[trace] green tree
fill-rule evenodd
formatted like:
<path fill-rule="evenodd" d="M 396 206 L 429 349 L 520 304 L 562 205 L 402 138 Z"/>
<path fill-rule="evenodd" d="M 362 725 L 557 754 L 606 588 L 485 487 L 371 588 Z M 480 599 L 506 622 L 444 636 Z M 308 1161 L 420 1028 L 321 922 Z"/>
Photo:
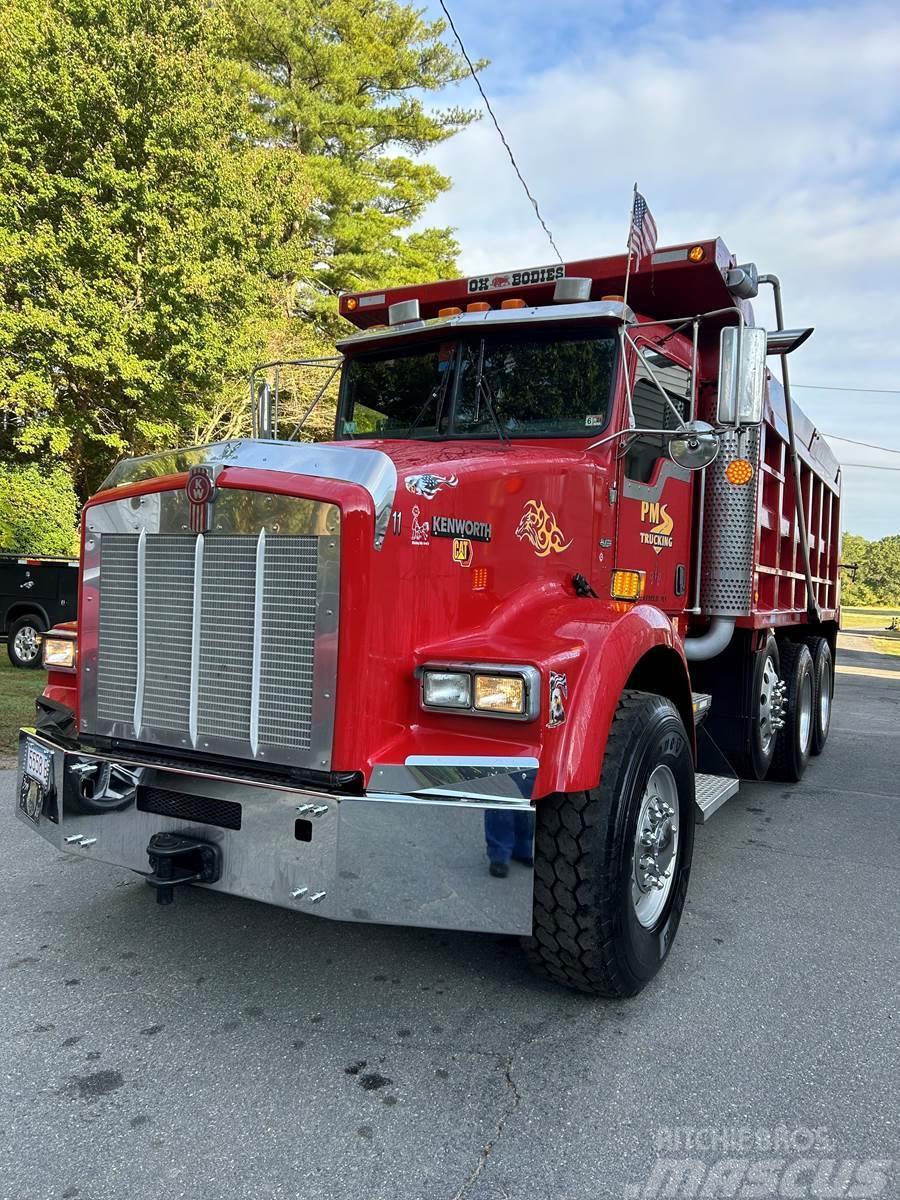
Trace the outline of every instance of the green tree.
<path fill-rule="evenodd" d="M 841 561 L 847 564 L 856 564 L 855 579 L 847 569 L 842 574 L 841 600 L 843 604 L 849 606 L 865 606 L 876 603 L 874 595 L 865 580 L 865 571 L 866 561 L 871 544 L 863 536 L 845 533 L 842 540 Z"/>
<path fill-rule="evenodd" d="M 894 606 L 900 605 L 900 534 L 885 537 L 871 544 L 865 562 L 865 583 L 877 598 L 876 603 L 883 605 Z"/>
<path fill-rule="evenodd" d="M 286 294 L 293 292 L 295 318 L 272 323 L 264 355 L 267 360 L 309 358 L 333 354 L 335 336 L 347 330 L 337 315 L 335 296 L 343 290 L 363 290 L 454 276 L 458 249 L 451 230 L 417 227 L 429 203 L 449 186 L 449 180 L 417 156 L 471 122 L 478 114 L 455 106 L 433 112 L 422 98 L 466 76 L 468 67 L 444 42 L 445 22 L 423 20 L 422 11 L 394 0 L 227 0 L 236 36 L 231 46 L 256 112 L 256 141 L 285 148 L 304 159 L 316 195 L 303 228 L 313 269 L 288 271 L 280 281 Z M 324 380 L 321 371 L 282 371 L 280 412 L 287 427 L 305 411 Z M 336 390 L 332 387 L 305 423 L 303 437 L 319 438 L 332 436 Z"/>
<path fill-rule="evenodd" d="M 34 466 L 18 467 L 0 466 L 0 550 L 27 554 L 70 555 L 79 553 L 76 523 L 78 505 L 71 479 L 65 469 L 59 468 L 46 472 Z"/>
<path fill-rule="evenodd" d="M 246 135 L 250 111 L 222 42 L 222 14 L 203 0 L 7 0 L 0 18 L 0 402 L 16 416 L 15 435 L 4 446 L 9 457 L 61 460 L 69 466 L 82 496 L 96 487 L 117 457 L 184 440 L 207 422 L 212 403 L 228 381 L 244 373 L 266 339 L 268 321 L 286 304 L 276 285 L 280 276 L 310 267 L 309 251 L 301 232 L 311 196 L 302 158 L 275 146 L 255 146 Z"/>
<path fill-rule="evenodd" d="M 869 541 L 859 535 L 845 534 L 842 543 L 842 561 L 846 563 L 857 563 L 856 580 L 851 580 L 845 571 L 842 589 L 842 603 L 849 606 L 900 606 L 900 534 L 890 535 L 876 541 Z"/>
<path fill-rule="evenodd" d="M 233 15 L 234 53 L 241 63 L 260 123 L 258 137 L 300 153 L 309 166 L 316 197 L 307 226 L 315 267 L 314 279 L 298 274 L 298 309 L 312 316 L 335 307 L 322 301 L 338 292 L 429 280 L 453 271 L 458 249 L 449 229 L 410 230 L 429 204 L 450 182 L 431 165 L 413 159 L 472 121 L 478 113 L 456 107 L 430 112 L 421 97 L 467 75 L 465 61 L 442 41 L 445 23 L 425 21 L 422 11 L 394 0 L 226 0 Z"/>

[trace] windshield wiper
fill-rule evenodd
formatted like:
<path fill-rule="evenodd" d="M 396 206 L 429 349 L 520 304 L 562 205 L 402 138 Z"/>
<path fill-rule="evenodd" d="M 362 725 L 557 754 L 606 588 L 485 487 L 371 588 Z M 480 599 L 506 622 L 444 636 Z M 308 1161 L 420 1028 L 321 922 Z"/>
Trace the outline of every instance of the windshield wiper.
<path fill-rule="evenodd" d="M 435 429 L 438 430 L 445 400 L 448 383 L 454 369 L 455 351 L 447 364 L 440 381 L 431 391 L 404 436 L 407 440 L 411 438 L 433 400 L 437 400 L 435 419 Z"/>
<path fill-rule="evenodd" d="M 483 395 L 486 407 L 497 431 L 499 439 L 502 443 L 508 440 L 497 417 L 493 402 L 491 390 L 484 378 L 484 364 L 485 340 L 481 339 L 479 348 L 478 364 L 476 382 L 476 403 L 474 421 L 477 426 L 480 419 L 480 400 Z"/>

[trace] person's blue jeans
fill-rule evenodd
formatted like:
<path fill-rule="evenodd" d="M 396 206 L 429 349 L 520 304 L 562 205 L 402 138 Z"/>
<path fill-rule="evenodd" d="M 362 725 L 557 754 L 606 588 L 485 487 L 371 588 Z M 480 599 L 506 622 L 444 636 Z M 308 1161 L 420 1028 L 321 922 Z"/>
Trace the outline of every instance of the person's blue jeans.
<path fill-rule="evenodd" d="M 533 852 L 531 833 L 532 829 L 532 814 L 528 812 L 495 809 L 485 811 L 484 825 L 488 857 L 491 863 L 499 863 L 508 864 L 512 857 L 531 860 Z"/>

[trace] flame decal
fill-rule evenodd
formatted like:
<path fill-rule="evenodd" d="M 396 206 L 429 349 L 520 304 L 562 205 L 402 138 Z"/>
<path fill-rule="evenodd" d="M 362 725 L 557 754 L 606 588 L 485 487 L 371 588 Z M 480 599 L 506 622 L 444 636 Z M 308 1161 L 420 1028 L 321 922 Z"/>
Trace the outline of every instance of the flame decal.
<path fill-rule="evenodd" d="M 520 540 L 527 540 L 532 546 L 537 557 L 547 557 L 551 552 L 559 553 L 567 549 L 572 543 L 571 539 L 567 541 L 556 521 L 554 514 L 546 509 L 542 501 L 531 499 L 526 502 L 515 536 Z"/>

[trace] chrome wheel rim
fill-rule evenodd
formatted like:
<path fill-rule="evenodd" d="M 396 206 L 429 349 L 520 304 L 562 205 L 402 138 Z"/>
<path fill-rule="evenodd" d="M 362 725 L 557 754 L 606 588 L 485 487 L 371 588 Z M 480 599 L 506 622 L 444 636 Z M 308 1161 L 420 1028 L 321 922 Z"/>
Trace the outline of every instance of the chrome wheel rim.
<path fill-rule="evenodd" d="M 813 704 L 813 682 L 811 674 L 807 672 L 802 677 L 798 699 L 798 726 L 800 747 L 801 753 L 805 753 L 810 744 L 812 730 Z"/>
<path fill-rule="evenodd" d="M 36 628 L 28 626 L 24 626 L 16 632 L 14 639 L 14 650 L 20 661 L 31 662 L 35 660 L 39 649 Z"/>
<path fill-rule="evenodd" d="M 820 734 L 824 737 L 828 730 L 830 721 L 831 689 L 831 670 L 830 665 L 827 661 L 823 666 L 820 685 L 819 704 L 819 722 Z"/>
<path fill-rule="evenodd" d="M 778 674 L 773 656 L 769 655 L 764 666 L 760 690 L 758 722 L 761 751 L 765 756 L 769 753 L 780 725 L 781 705 Z"/>
<path fill-rule="evenodd" d="M 638 922 L 645 928 L 651 928 L 656 924 L 667 903 L 673 884 L 679 844 L 678 821 L 678 790 L 674 776 L 668 766 L 658 765 L 651 774 L 645 787 L 637 820 L 633 860 L 632 901 Z"/>

